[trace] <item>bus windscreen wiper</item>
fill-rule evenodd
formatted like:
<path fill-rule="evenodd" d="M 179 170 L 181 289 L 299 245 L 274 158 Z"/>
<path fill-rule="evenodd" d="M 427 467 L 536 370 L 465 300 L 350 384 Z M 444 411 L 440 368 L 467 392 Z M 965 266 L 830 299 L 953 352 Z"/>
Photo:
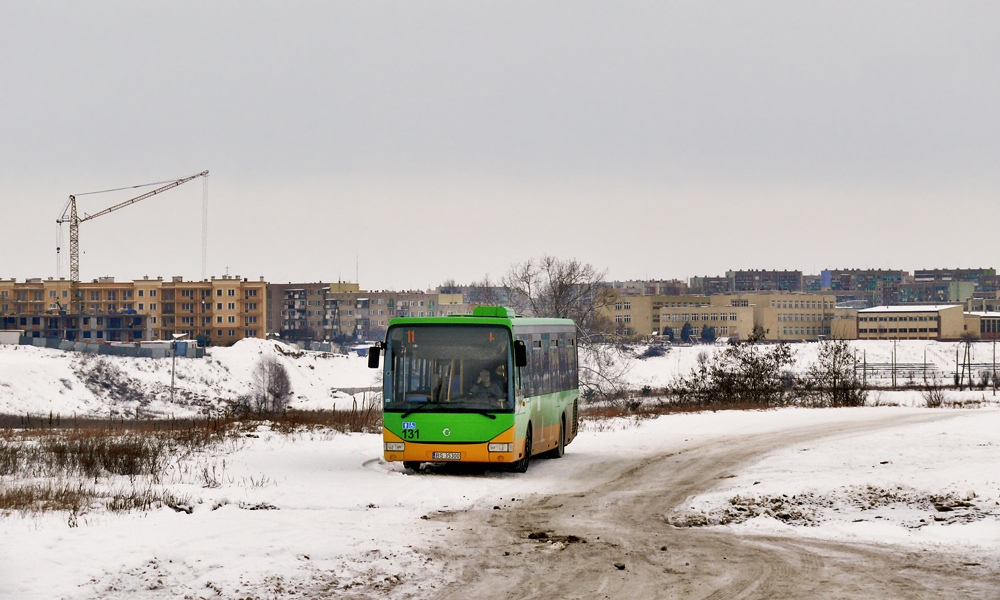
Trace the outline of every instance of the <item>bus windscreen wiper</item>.
<path fill-rule="evenodd" d="M 409 410 L 403 414 L 400 418 L 405 418 L 410 415 L 414 413 L 422 410 L 427 407 L 430 403 L 423 403 Z"/>

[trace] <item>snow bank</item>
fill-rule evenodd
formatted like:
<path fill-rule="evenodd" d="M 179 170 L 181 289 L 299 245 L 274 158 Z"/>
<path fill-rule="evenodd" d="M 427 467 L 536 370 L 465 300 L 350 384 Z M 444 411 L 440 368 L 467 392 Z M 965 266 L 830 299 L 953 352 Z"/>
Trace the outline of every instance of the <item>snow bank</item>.
<path fill-rule="evenodd" d="M 298 351 L 280 342 L 246 339 L 230 347 L 209 348 L 204 359 L 110 357 L 26 346 L 0 345 L 0 413 L 46 415 L 52 412 L 60 415 L 138 417 L 190 417 L 220 411 L 240 396 L 251 393 L 253 384 L 252 370 L 263 356 L 275 356 L 287 368 L 293 389 L 292 407 L 311 409 L 350 407 L 354 399 L 351 394 L 358 390 L 381 385 L 376 372 L 367 368 L 366 359 L 353 355 Z M 171 383 L 173 379 L 175 401 L 171 402 Z"/>

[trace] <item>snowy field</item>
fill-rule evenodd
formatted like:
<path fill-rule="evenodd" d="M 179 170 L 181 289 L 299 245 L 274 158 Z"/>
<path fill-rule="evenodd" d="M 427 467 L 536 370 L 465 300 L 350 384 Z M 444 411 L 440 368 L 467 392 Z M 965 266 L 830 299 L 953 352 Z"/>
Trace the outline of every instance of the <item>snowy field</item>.
<path fill-rule="evenodd" d="M 915 414 L 946 413 L 954 418 L 828 439 L 775 452 L 662 517 L 674 525 L 723 527 L 742 534 L 775 533 L 978 554 L 1000 552 L 1000 412 L 994 404 L 967 410 L 925 409 L 912 394 L 899 396 L 903 406 L 810 410 L 806 409 L 680 414 L 645 420 L 622 419 L 588 426 L 568 448 L 563 460 L 534 460 L 528 473 L 415 474 L 381 460 L 381 436 L 317 431 L 282 435 L 265 428 L 178 462 L 161 484 L 187 500 L 180 510 L 161 508 L 149 512 L 21 515 L 0 515 L 0 599 L 334 597 L 358 588 L 418 596 L 433 592 L 435 576 L 447 577 L 447 569 L 425 551 L 430 540 L 447 540 L 447 524 L 420 518 L 437 512 L 512 506 L 534 495 L 587 489 L 603 483 L 593 479 L 598 462 L 641 458 L 740 435 L 775 432 L 821 423 L 883 421 Z M 179 382 L 189 394 L 183 405 L 167 405 L 169 395 L 146 406 L 112 405 L 85 385 L 77 370 L 79 357 L 44 349 L 0 346 L 0 412 L 106 414 L 137 409 L 165 414 L 202 410 L 249 390 L 249 372 L 258 356 L 275 351 L 290 368 L 296 403 L 305 406 L 343 405 L 353 399 L 340 390 L 369 386 L 374 380 L 363 358 L 278 352 L 271 343 L 254 342 L 212 350 L 210 361 L 178 361 Z M 697 347 L 634 363 L 628 374 L 636 386 L 661 385 L 696 362 Z M 160 395 L 170 379 L 169 359 L 119 359 L 129 364 L 122 371 Z M 930 353 L 945 367 L 955 348 L 942 345 Z M 919 363 L 924 343 L 914 348 L 896 348 Z M 864 349 L 869 358 L 887 350 L 875 344 Z M 801 356 L 814 351 L 815 343 L 798 347 Z M 975 394 L 992 403 L 989 391 Z"/>
<path fill-rule="evenodd" d="M 351 395 L 358 390 L 381 386 L 376 371 L 368 369 L 365 357 L 299 351 L 279 343 L 248 338 L 231 347 L 209 348 L 205 359 L 178 358 L 174 367 L 170 359 L 106 357 L 27 346 L 0 345 L 0 414 L 77 415 L 156 418 L 196 416 L 221 413 L 229 402 L 252 391 L 252 369 L 261 356 L 275 356 L 288 370 L 293 390 L 292 407 L 305 409 L 348 408 L 359 398 Z M 916 341 L 902 342 L 868 341 L 851 343 L 860 365 L 870 365 L 869 382 L 887 384 L 887 371 L 874 372 L 875 365 L 888 365 L 894 361 L 898 366 L 897 381 L 921 383 L 921 375 L 916 370 L 927 364 L 930 371 L 951 377 L 961 350 L 959 343 Z M 722 351 L 722 345 L 672 346 L 664 356 L 646 359 L 626 358 L 617 368 L 636 390 L 648 385 L 655 391 L 661 389 L 679 375 L 687 375 L 697 364 L 699 355 Z M 820 345 L 816 343 L 792 344 L 795 360 L 792 370 L 803 374 L 817 356 Z M 895 394 L 884 392 L 871 395 L 874 403 L 920 405 L 919 394 Z M 970 361 L 982 368 L 992 368 L 993 344 L 973 343 Z M 983 391 L 948 392 L 950 399 L 994 402 L 992 389 Z M 117 382 L 141 395 L 127 399 L 108 391 Z M 171 368 L 175 368 L 175 402 L 171 404 Z"/>

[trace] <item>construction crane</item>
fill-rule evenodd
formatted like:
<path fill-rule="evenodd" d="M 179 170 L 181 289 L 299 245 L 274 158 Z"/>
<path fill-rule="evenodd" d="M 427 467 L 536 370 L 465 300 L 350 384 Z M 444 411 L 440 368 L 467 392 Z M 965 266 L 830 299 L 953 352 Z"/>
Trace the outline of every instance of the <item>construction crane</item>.
<path fill-rule="evenodd" d="M 199 177 L 207 177 L 210 172 L 206 170 L 197 174 L 168 182 L 160 187 L 136 197 L 119 203 L 94 214 L 79 218 L 77 210 L 76 195 L 71 195 L 61 215 L 56 221 L 60 226 L 65 223 L 69 223 L 70 235 L 70 276 L 71 298 L 70 311 L 74 314 L 78 312 L 78 285 L 80 281 L 79 262 L 79 228 L 80 224 L 123 208 L 160 193 L 179 186 Z M 130 188 L 120 188 L 116 190 L 104 190 L 100 192 L 87 192 L 90 194 L 121 190 Z M 141 184 L 131 188 L 144 187 L 157 184 Z M 61 250 L 57 245 L 57 258 Z"/>

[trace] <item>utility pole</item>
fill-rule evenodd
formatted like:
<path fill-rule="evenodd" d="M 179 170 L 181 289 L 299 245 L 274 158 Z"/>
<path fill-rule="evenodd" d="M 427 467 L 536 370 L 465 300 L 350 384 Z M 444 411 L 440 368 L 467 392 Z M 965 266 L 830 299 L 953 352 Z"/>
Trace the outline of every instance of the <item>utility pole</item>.
<path fill-rule="evenodd" d="M 175 396 L 175 381 L 176 359 L 176 350 L 177 342 L 175 338 L 171 343 L 172 364 L 171 375 L 171 395 L 170 399 L 172 404 L 174 404 Z"/>
<path fill-rule="evenodd" d="M 896 387 L 896 353 L 897 340 L 893 339 L 892 362 L 892 369 L 891 373 L 892 387 L 895 391 Z"/>
<path fill-rule="evenodd" d="M 175 394 L 175 378 L 177 341 L 187 336 L 187 333 L 174 333 L 171 343 L 172 364 L 171 375 L 171 404 L 174 404 Z"/>

